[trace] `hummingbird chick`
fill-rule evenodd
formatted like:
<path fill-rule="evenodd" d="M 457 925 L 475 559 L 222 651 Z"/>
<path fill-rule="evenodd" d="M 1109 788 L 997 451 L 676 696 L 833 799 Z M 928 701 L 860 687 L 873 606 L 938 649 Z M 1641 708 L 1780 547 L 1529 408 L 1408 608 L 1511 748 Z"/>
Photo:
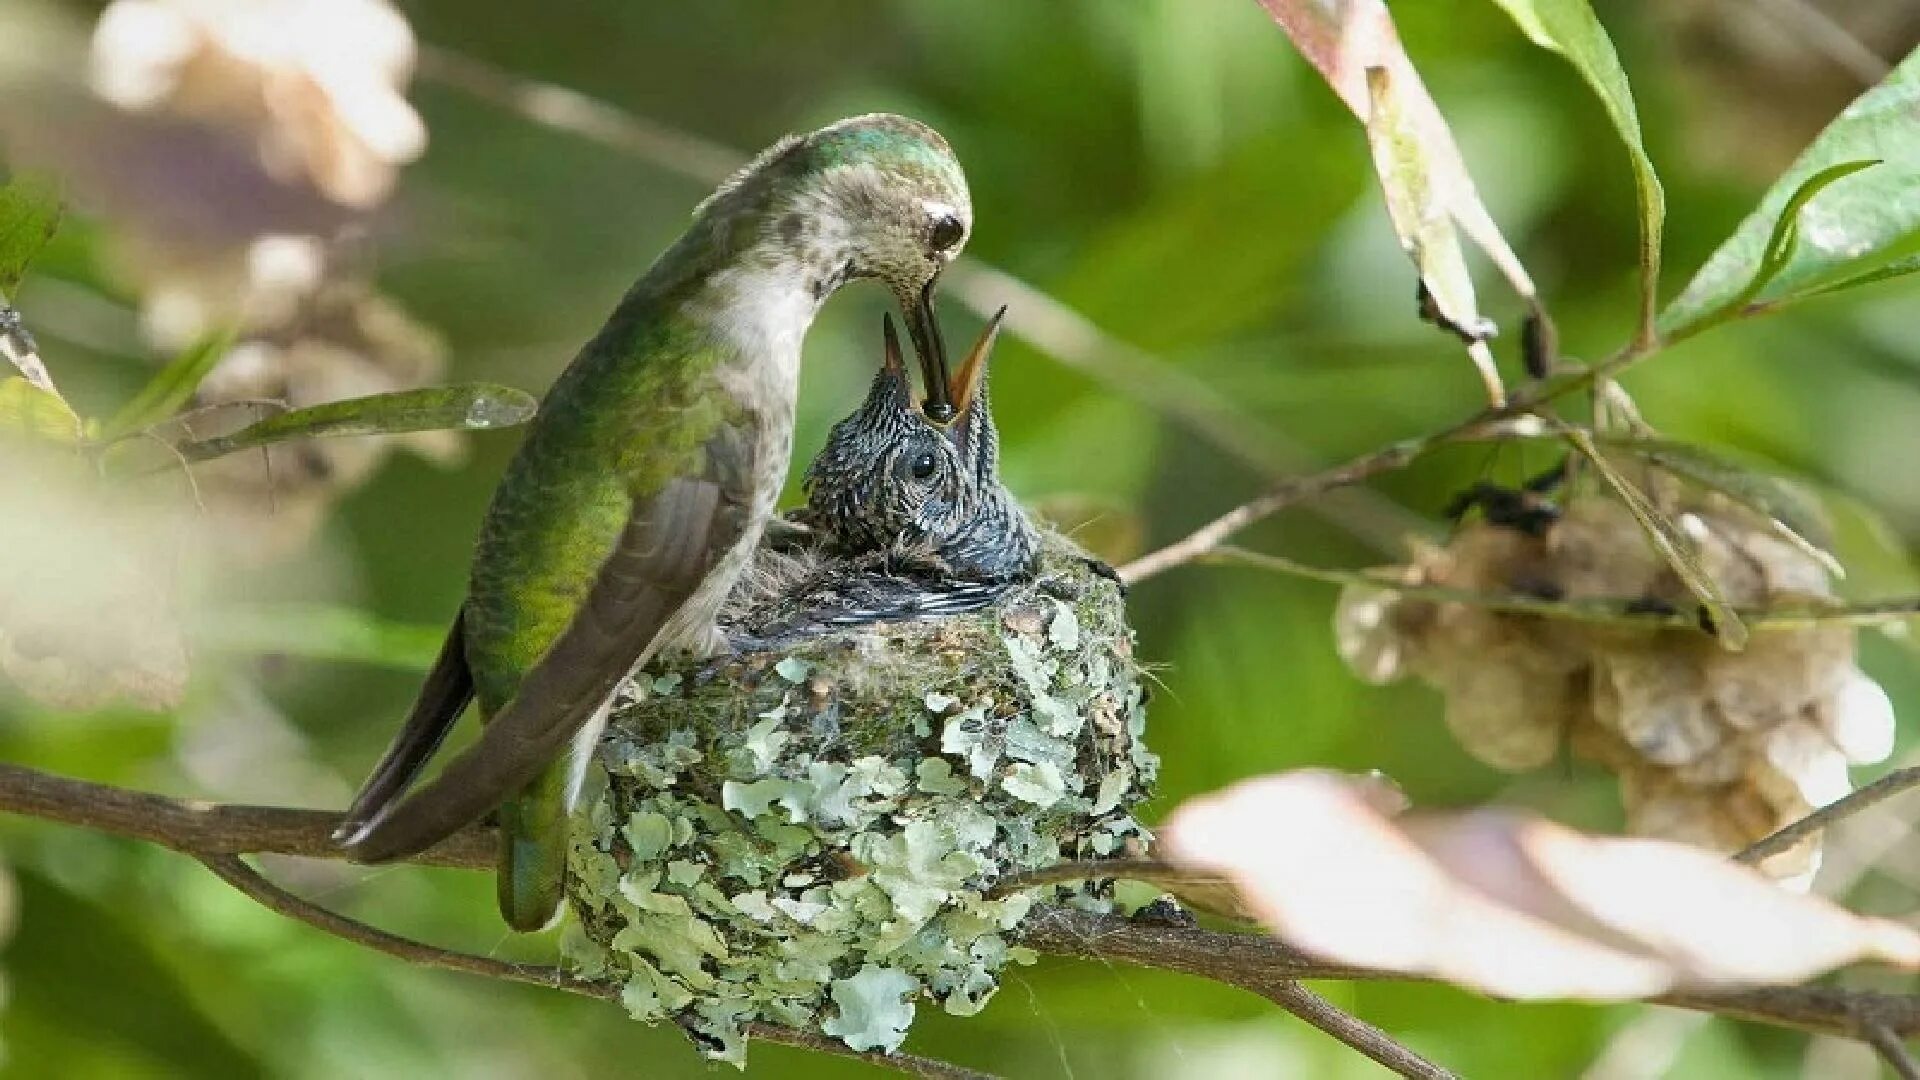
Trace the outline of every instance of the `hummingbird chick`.
<path fill-rule="evenodd" d="M 813 532 L 814 545 L 793 553 L 763 551 L 754 571 L 722 617 L 735 647 L 770 645 L 837 626 L 962 613 L 990 605 L 1014 585 L 1033 578 L 1037 569 L 1038 535 L 1028 517 L 998 477 L 998 437 L 987 396 L 985 367 L 1005 309 L 992 320 L 945 388 L 953 419 L 941 422 L 927 405 L 943 398 L 934 388 L 917 404 L 890 316 L 883 323 L 884 361 L 861 407 L 836 425 L 806 473 L 808 504 L 798 517 Z"/>

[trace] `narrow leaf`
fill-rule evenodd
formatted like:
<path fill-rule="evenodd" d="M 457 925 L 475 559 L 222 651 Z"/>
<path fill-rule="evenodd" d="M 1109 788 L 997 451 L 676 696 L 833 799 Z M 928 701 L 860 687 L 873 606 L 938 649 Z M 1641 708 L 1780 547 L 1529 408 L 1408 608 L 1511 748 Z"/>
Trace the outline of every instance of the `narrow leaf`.
<path fill-rule="evenodd" d="M 56 189 L 46 182 L 29 178 L 18 178 L 0 189 L 0 293 L 13 294 L 30 265 L 58 229 L 62 213 L 61 203 Z"/>
<path fill-rule="evenodd" d="M 1797 240 L 1756 299 L 1766 308 L 1815 293 L 1837 280 L 1861 278 L 1885 260 L 1907 255 L 1920 225 L 1920 50 L 1913 52 L 1879 85 L 1851 103 L 1792 165 L 1661 315 L 1660 331 L 1672 339 L 1702 330 L 1739 298 L 1763 267 L 1784 219 L 1790 222 Z M 1883 163 L 1814 199 L 1802 191 L 1808 183 L 1833 167 L 1870 160 Z"/>
<path fill-rule="evenodd" d="M 1631 455 L 1647 464 L 1725 497 L 1769 522 L 1774 532 L 1819 563 L 1834 577 L 1845 577 L 1843 566 L 1823 546 L 1827 533 L 1818 504 L 1807 491 L 1785 479 L 1748 468 L 1697 446 L 1662 439 L 1610 438 L 1603 441 L 1606 447 Z"/>
<path fill-rule="evenodd" d="M 1317 0 L 1258 0 L 1351 111 L 1367 126 L 1375 164 L 1398 236 L 1414 262 L 1443 326 L 1465 339 L 1492 397 L 1499 394 L 1484 340 L 1492 331 L 1475 308 L 1455 227 L 1486 254 L 1521 297 L 1537 309 L 1537 289 L 1481 201 L 1459 149 L 1439 109 L 1404 50 L 1383 0 L 1350 0 L 1336 5 Z"/>
<path fill-rule="evenodd" d="M 199 386 L 231 349 L 233 338 L 232 332 L 223 332 L 204 339 L 166 365 L 106 423 L 101 437 L 110 440 L 147 428 L 170 418 L 191 400 Z"/>
<path fill-rule="evenodd" d="M 1840 179 L 1879 164 L 1876 159 L 1841 163 L 1824 169 L 1810 177 L 1795 191 L 1783 209 L 1766 244 L 1760 263 L 1746 287 L 1719 309 L 1698 320 L 1685 332 L 1690 334 L 1743 314 L 1785 269 L 1798 249 L 1802 209 L 1820 192 Z"/>
<path fill-rule="evenodd" d="M 1650 338 L 1657 301 L 1665 211 L 1664 190 L 1645 147 L 1632 90 L 1612 43 L 1586 0 L 1495 0 L 1513 19 L 1532 42 L 1564 56 L 1597 95 L 1628 151 L 1633 169 L 1640 221 L 1640 250 L 1643 341 Z"/>
<path fill-rule="evenodd" d="M 1868 271 L 1845 277 L 1804 291 L 1795 298 L 1802 299 L 1840 292 L 1906 276 L 1920 270 L 1920 256 L 1907 256 Z"/>
<path fill-rule="evenodd" d="M 395 434 L 437 430 L 487 430 L 523 424 L 533 416 L 538 404 L 531 395 L 505 386 L 477 383 L 374 395 L 296 409 L 256 422 L 230 435 L 189 442 L 179 448 L 189 460 L 199 461 L 290 439 Z"/>
<path fill-rule="evenodd" d="M 1719 587 L 1692 553 L 1692 544 L 1670 518 L 1656 507 L 1600 453 L 1591 437 L 1583 431 L 1566 427 L 1562 434 L 1574 448 L 1591 462 L 1602 478 L 1627 508 L 1655 550 L 1672 569 L 1683 585 L 1705 608 L 1712 621 L 1712 631 L 1724 647 L 1736 651 L 1743 648 L 1748 638 L 1748 629 L 1724 596 Z"/>

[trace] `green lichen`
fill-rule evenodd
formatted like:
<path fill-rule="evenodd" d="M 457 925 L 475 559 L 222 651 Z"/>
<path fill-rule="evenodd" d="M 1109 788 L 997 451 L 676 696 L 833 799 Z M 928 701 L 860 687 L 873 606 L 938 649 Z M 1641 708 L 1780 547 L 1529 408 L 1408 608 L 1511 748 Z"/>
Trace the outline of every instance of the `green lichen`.
<path fill-rule="evenodd" d="M 1157 762 L 1143 744 L 1144 696 L 1117 587 L 1090 571 L 1068 541 L 1048 537 L 1042 578 L 979 614 L 869 627 L 815 637 L 782 652 L 740 655 L 717 662 L 660 660 L 623 687 L 601 745 L 601 769 L 578 813 L 568 886 L 574 922 L 562 936 L 566 953 L 581 973 L 622 984 L 624 1004 L 638 1020 L 676 1019 L 712 1057 L 744 1061 L 743 1024 L 761 1020 L 827 1034 L 856 1049 L 898 1049 L 921 1002 L 936 1002 L 949 1013 L 969 1016 L 986 1006 L 1005 964 L 1032 959 L 1007 941 L 1032 904 L 1025 894 L 990 900 L 984 894 L 1005 874 L 1078 858 L 1109 857 L 1148 838 L 1129 810 L 1148 793 Z M 1096 890 L 1061 898 L 1097 909 L 1111 902 Z"/>

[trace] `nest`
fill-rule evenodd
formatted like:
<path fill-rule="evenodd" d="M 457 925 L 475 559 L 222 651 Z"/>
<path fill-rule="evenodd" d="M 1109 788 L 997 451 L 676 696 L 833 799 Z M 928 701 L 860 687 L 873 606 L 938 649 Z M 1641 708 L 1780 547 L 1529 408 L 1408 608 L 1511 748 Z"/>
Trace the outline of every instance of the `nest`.
<path fill-rule="evenodd" d="M 1515 772 L 1547 765 L 1564 746 L 1617 774 L 1630 831 L 1735 852 L 1849 792 L 1848 764 L 1882 761 L 1891 751 L 1895 721 L 1885 692 L 1855 666 L 1854 630 L 1842 624 L 1757 625 L 1744 651 L 1729 651 L 1703 629 L 1633 620 L 1578 621 L 1393 593 L 1390 589 L 1350 588 L 1340 601 L 1335 627 L 1342 655 L 1361 676 L 1382 683 L 1410 673 L 1442 691 L 1448 728 L 1472 755 L 1497 768 Z M 1621 504 L 1596 494 L 1575 497 L 1556 521 L 1531 531 L 1483 523 L 1466 526 L 1446 548 L 1425 551 L 1390 576 L 1405 585 L 1559 601 L 1614 600 L 1627 615 L 1686 612 L 1697 606 Z M 1680 516 L 1703 566 L 1735 608 L 1755 610 L 1832 601 L 1826 570 L 1814 556 L 1741 507 L 1708 497 L 1683 508 Z M 1818 839 L 1812 839 L 1761 864 L 1775 878 L 1804 887 L 1819 867 Z"/>
<path fill-rule="evenodd" d="M 1148 835 L 1130 811 L 1149 791 L 1158 762 L 1143 744 L 1144 693 L 1120 594 L 1066 539 L 1048 536 L 1040 576 L 982 611 L 937 620 L 873 625 L 814 636 L 788 647 L 709 660 L 665 659 L 636 674 L 619 692 L 576 823 L 568 886 L 573 914 L 563 944 L 582 975 L 623 983 L 625 1004 L 635 1018 L 677 1020 L 711 1057 L 743 1061 L 743 1025 L 761 1020 L 828 1035 L 857 1050 L 893 1051 L 902 1043 L 919 1002 L 933 1001 L 952 1014 L 973 1015 L 993 996 L 1004 964 L 1029 959 L 1010 937 L 1032 903 L 1027 895 L 987 899 L 994 882 L 1007 873 L 1139 850 Z M 1098 892 L 1082 891 L 1071 902 L 1104 908 Z"/>

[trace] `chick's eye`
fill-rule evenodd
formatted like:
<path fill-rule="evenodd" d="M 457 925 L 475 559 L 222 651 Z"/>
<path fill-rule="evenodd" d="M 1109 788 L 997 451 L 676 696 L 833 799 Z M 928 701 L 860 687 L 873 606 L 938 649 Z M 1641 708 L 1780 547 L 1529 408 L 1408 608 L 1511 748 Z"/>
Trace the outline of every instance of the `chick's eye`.
<path fill-rule="evenodd" d="M 930 249 L 935 253 L 944 252 L 951 248 L 963 238 L 964 226 L 956 216 L 949 214 L 940 214 L 933 218 L 929 227 L 928 241 Z"/>
<path fill-rule="evenodd" d="M 937 466 L 936 458 L 931 452 L 923 451 L 911 459 L 909 466 L 910 475 L 915 479 L 924 481 L 931 478 L 935 473 Z"/>

